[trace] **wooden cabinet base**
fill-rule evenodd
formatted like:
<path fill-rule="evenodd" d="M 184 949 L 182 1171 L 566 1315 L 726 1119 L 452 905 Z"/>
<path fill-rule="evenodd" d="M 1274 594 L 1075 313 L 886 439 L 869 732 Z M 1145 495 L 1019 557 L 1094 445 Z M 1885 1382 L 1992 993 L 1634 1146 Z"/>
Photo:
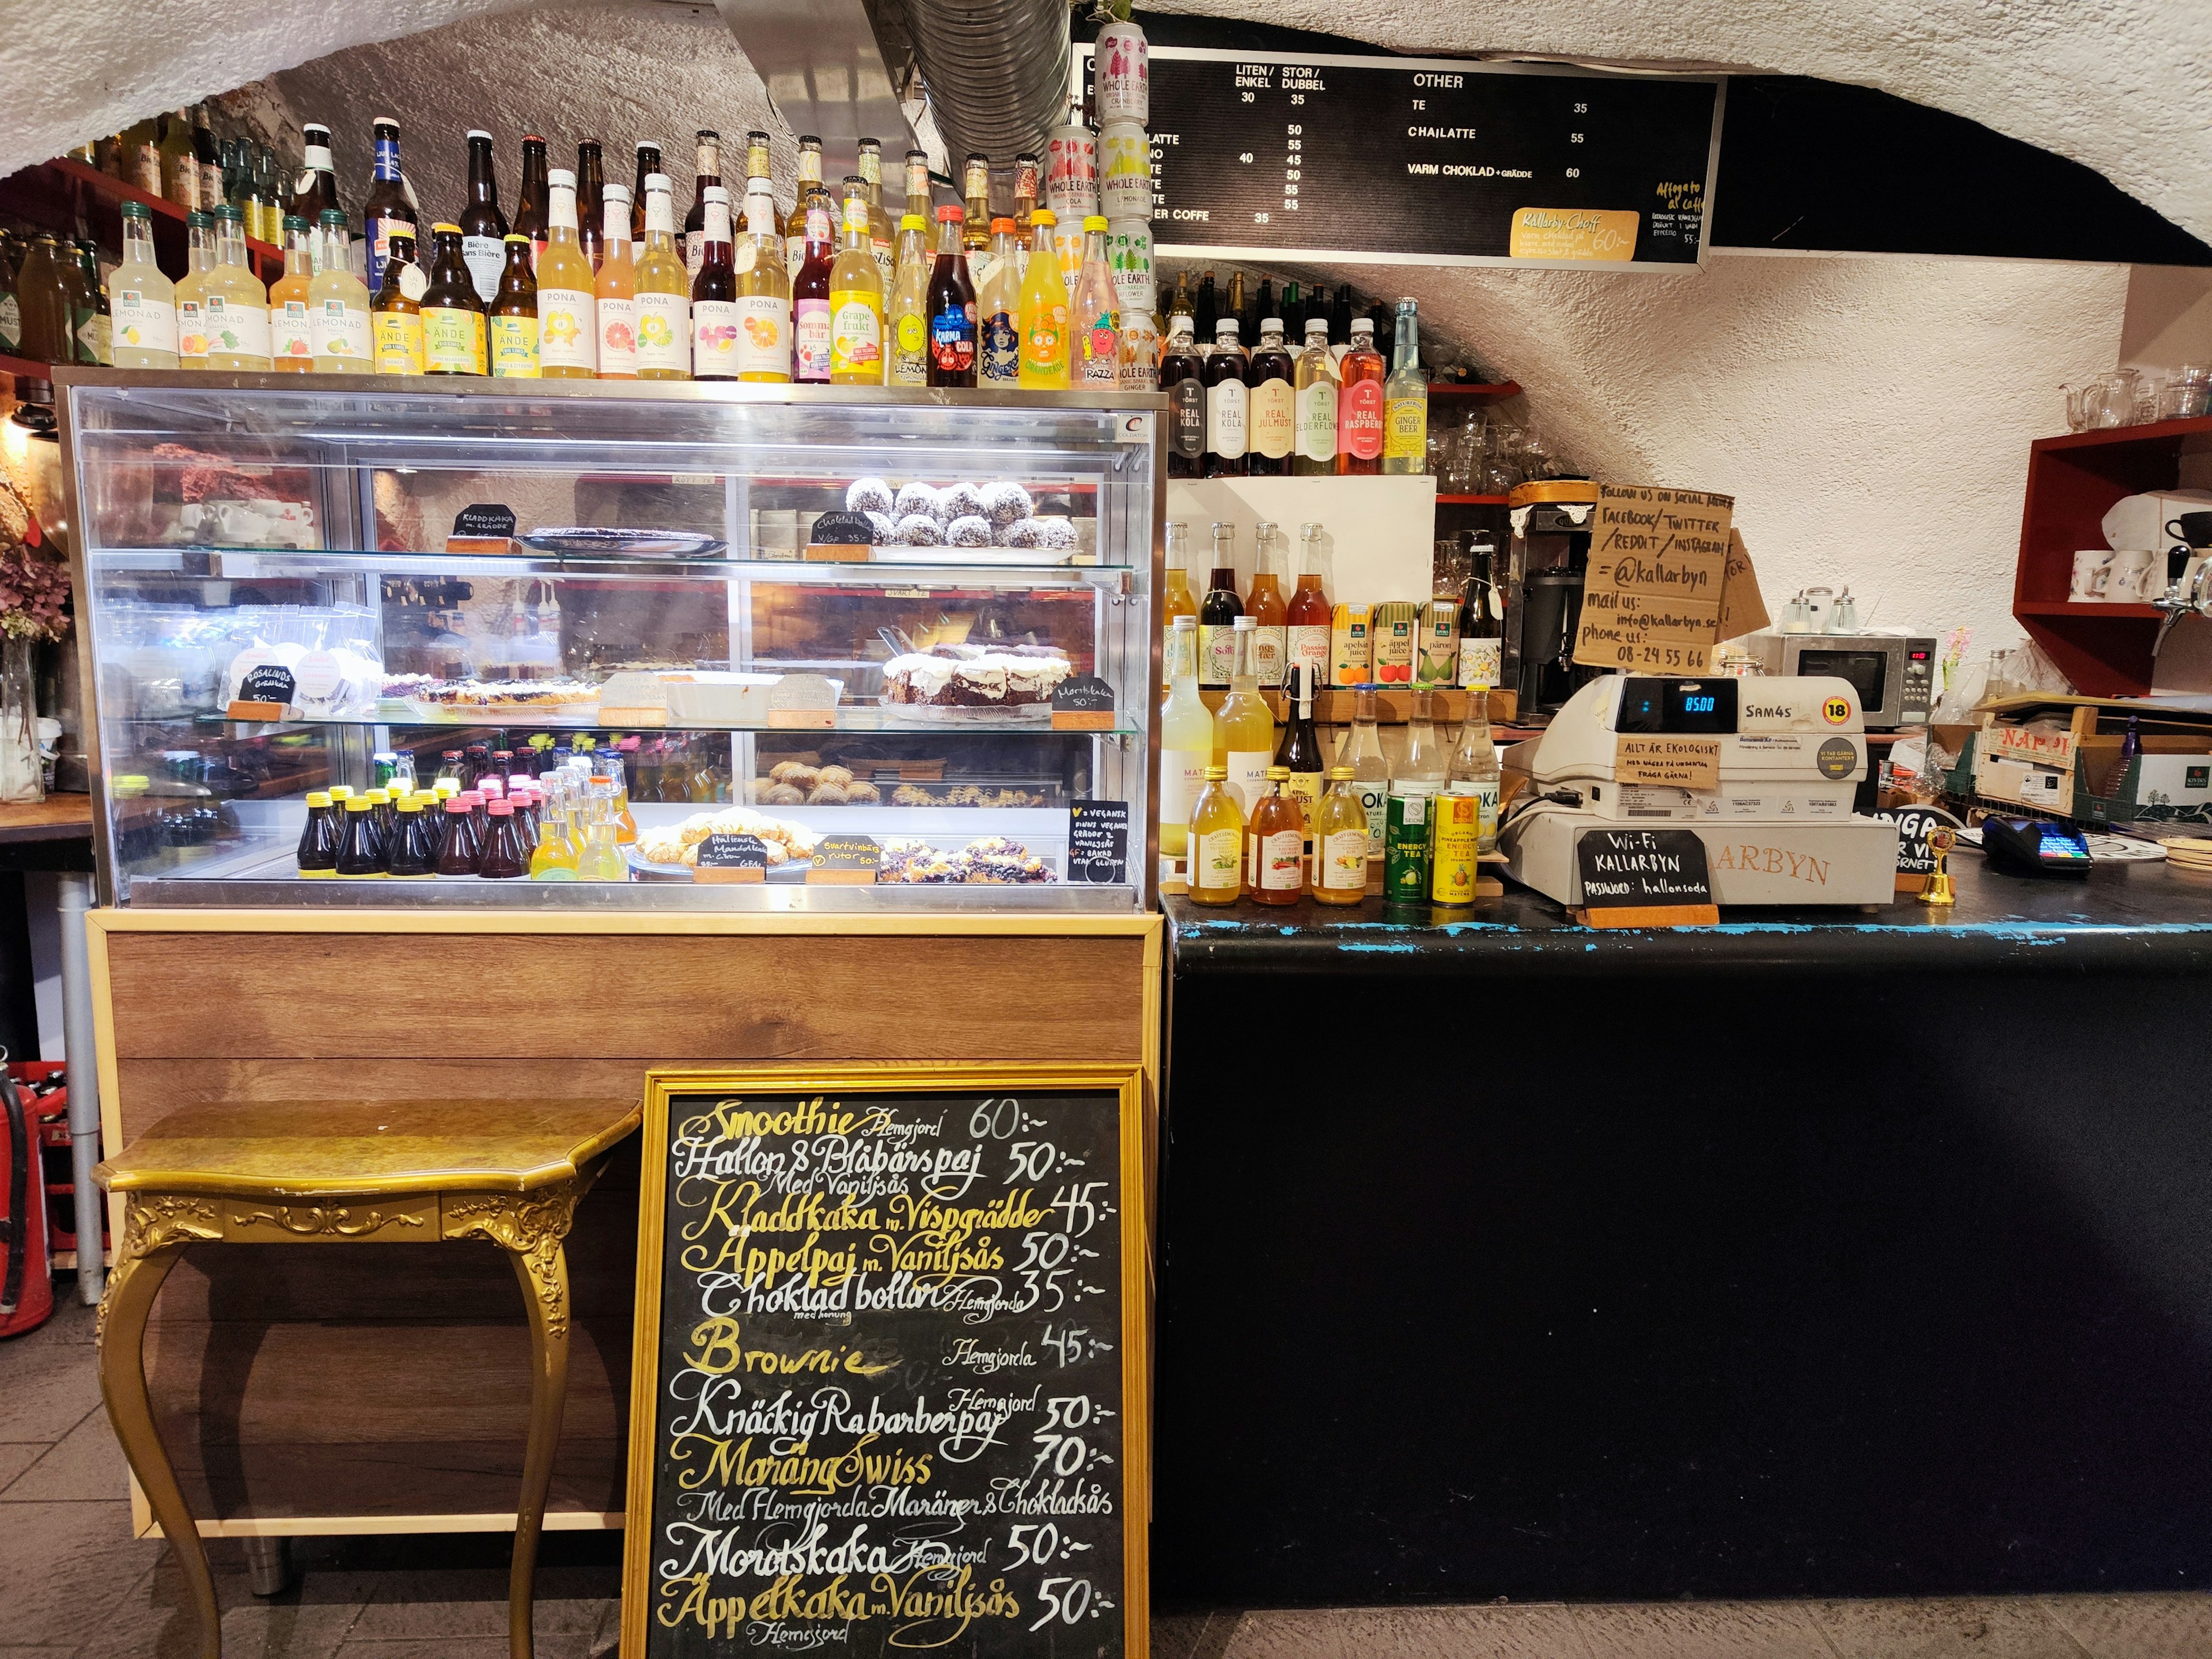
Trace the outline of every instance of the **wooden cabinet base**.
<path fill-rule="evenodd" d="M 222 1099 L 394 1099 L 419 1096 L 595 1098 L 640 1091 L 650 1066 L 760 1060 L 954 1065 L 978 1060 L 1137 1060 L 1147 1068 L 1147 1121 L 1155 1109 L 1160 951 L 1159 918 L 917 918 L 903 927 L 839 930 L 822 918 L 732 917 L 668 933 L 644 917 L 625 930 L 597 918 L 572 932 L 512 919 L 108 911 L 94 915 L 91 938 L 104 1137 L 115 1146 L 179 1106 Z M 497 1250 L 216 1244 L 190 1247 L 155 1302 L 145 1340 L 154 1411 L 190 1506 L 210 1535 L 501 1530 L 512 1526 L 529 1401 L 529 1346 L 511 1268 Z M 566 1414 L 545 1523 L 551 1529 L 621 1524 L 638 1180 L 634 1142 L 620 1149 L 576 1215 L 567 1247 L 574 1316 Z"/>

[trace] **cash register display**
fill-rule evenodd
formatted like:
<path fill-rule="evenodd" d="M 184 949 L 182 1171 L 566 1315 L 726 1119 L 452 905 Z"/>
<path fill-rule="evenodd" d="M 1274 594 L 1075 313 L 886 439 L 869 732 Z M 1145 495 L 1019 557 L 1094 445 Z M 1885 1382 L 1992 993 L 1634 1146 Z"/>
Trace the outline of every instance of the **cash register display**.
<path fill-rule="evenodd" d="M 1700 680 L 1629 678 L 1625 681 L 1615 730 L 1621 733 L 1707 735 L 1737 732 L 1737 695 L 1740 682 L 1726 676 Z"/>

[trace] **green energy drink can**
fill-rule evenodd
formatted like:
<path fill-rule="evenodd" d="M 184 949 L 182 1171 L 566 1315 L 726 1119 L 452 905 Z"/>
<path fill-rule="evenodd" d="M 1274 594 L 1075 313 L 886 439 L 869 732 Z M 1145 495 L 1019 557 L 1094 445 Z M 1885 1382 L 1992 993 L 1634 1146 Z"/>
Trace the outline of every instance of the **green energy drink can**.
<path fill-rule="evenodd" d="M 1423 905 L 1428 902 L 1431 865 L 1431 824 L 1437 782 L 1431 780 L 1394 779 L 1389 782 L 1385 813 L 1383 900 L 1386 903 Z"/>

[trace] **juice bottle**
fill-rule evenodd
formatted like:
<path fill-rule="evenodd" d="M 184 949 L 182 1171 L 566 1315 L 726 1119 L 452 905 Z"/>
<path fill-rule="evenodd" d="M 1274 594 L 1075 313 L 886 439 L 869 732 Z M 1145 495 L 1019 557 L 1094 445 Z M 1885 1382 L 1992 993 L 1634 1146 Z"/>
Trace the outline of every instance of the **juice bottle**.
<path fill-rule="evenodd" d="M 1279 589 L 1274 552 L 1276 526 L 1262 520 L 1255 525 L 1255 573 L 1243 609 L 1255 623 L 1254 657 L 1259 686 L 1263 690 L 1280 688 L 1285 683 L 1287 637 L 1287 607 Z"/>
<path fill-rule="evenodd" d="M 747 204 L 745 238 L 734 252 L 738 329 L 737 349 L 738 379 L 747 382 L 789 383 L 793 371 L 790 285 L 770 182 L 765 177 L 754 181 Z"/>
<path fill-rule="evenodd" d="M 503 240 L 504 261 L 487 319 L 489 366 L 494 377 L 538 378 L 542 374 L 540 328 L 536 282 L 532 269 L 532 244 L 527 235 L 511 232 Z"/>
<path fill-rule="evenodd" d="M 978 295 L 978 386 L 1008 390 L 1018 386 L 1021 335 L 1019 319 L 1024 247 L 1012 219 L 1002 217 L 992 221 L 993 252 L 988 273 Z"/>
<path fill-rule="evenodd" d="M 1312 833 L 1314 849 L 1312 896 L 1319 902 L 1343 905 L 1357 904 L 1365 896 L 1368 830 L 1366 811 L 1351 765 L 1337 765 L 1329 769 L 1329 787 L 1315 817 Z"/>
<path fill-rule="evenodd" d="M 1297 476 L 1333 475 L 1336 471 L 1339 382 L 1334 360 L 1328 349 L 1327 319 L 1316 316 L 1306 322 L 1304 348 L 1297 359 L 1294 373 L 1294 413 L 1295 439 L 1291 471 Z"/>
<path fill-rule="evenodd" d="M 1106 254 L 1105 241 L 1109 222 L 1103 216 L 1091 215 L 1083 221 L 1085 237 L 1081 267 L 1073 289 L 1075 357 L 1071 376 L 1076 383 L 1093 389 L 1113 390 L 1120 382 L 1119 304 Z"/>
<path fill-rule="evenodd" d="M 636 379 L 637 375 L 635 274 L 629 235 L 631 193 L 627 186 L 617 185 L 605 187 L 602 246 L 595 282 L 595 316 L 599 378 Z"/>
<path fill-rule="evenodd" d="M 351 270 L 350 240 L 343 210 L 331 208 L 321 212 L 318 224 L 323 252 L 309 289 L 310 335 L 314 369 L 322 373 L 365 373 L 372 362 L 369 295 L 365 284 Z"/>
<path fill-rule="evenodd" d="M 1235 669 L 1234 624 L 1243 610 L 1235 587 L 1234 524 L 1216 521 L 1212 527 L 1213 551 L 1207 590 L 1199 607 L 1199 671 L 1202 688 L 1226 690 Z"/>
<path fill-rule="evenodd" d="M 227 204 L 212 210 L 216 237 L 216 263 L 205 274 L 201 289 L 209 343 L 205 367 L 211 370 L 270 370 L 268 292 L 247 266 L 241 213 Z"/>
<path fill-rule="evenodd" d="M 962 221 L 960 210 L 950 205 L 939 210 L 939 243 L 927 289 L 928 339 L 927 385 L 942 387 L 973 387 L 977 384 L 978 301 L 967 255 L 961 246 Z"/>
<path fill-rule="evenodd" d="M 150 212 L 142 203 L 126 202 L 121 204 L 123 261 L 110 278 L 113 362 L 117 368 L 174 368 L 179 366 L 174 285 L 161 272 L 155 258 Z"/>
<path fill-rule="evenodd" d="M 884 380 L 884 289 L 870 238 L 866 200 L 863 194 L 848 193 L 845 200 L 843 244 L 830 272 L 831 384 L 881 386 Z M 859 179 L 848 179 L 848 187 L 859 185 Z"/>
<path fill-rule="evenodd" d="M 1334 769 L 1349 770 L 1365 818 L 1367 839 L 1365 892 L 1381 893 L 1382 886 L 1383 839 L 1389 767 L 1380 744 L 1376 689 L 1372 684 L 1363 684 L 1354 690 L 1353 720 L 1340 748 Z"/>
<path fill-rule="evenodd" d="M 590 781 L 595 793 L 603 793 L 608 803 L 610 815 L 615 824 L 618 843 L 634 843 L 637 838 L 637 826 L 629 802 L 626 769 L 620 760 L 611 754 L 603 756 L 599 765 L 593 767 Z"/>
<path fill-rule="evenodd" d="M 489 834 L 478 868 L 479 876 L 490 879 L 520 878 L 527 875 L 533 850 L 526 840 L 522 823 L 517 816 L 514 802 L 499 798 L 489 802 Z"/>
<path fill-rule="evenodd" d="M 1161 709 L 1160 842 L 1164 855 L 1184 857 L 1191 812 L 1204 786 L 1206 770 L 1212 762 L 1214 722 L 1200 694 L 1195 665 L 1197 632 L 1194 618 L 1187 614 L 1177 617 L 1169 630 L 1165 665 L 1169 690 Z"/>
<path fill-rule="evenodd" d="M 1200 376 L 1205 386 L 1206 433 L 1205 477 L 1246 477 L 1249 470 L 1249 390 L 1247 381 L 1248 366 L 1238 340 L 1238 323 L 1234 316 L 1221 319 L 1216 325 L 1214 349 L 1205 356 Z"/>
<path fill-rule="evenodd" d="M 1326 763 L 1322 745 L 1312 719 L 1312 699 L 1316 679 L 1310 667 L 1302 665 L 1291 681 L 1290 718 L 1285 721 L 1283 738 L 1275 755 L 1275 763 L 1286 770 L 1285 792 L 1298 802 L 1310 837 L 1323 793 Z M 1306 848 L 1310 861 L 1312 848 Z"/>
<path fill-rule="evenodd" d="M 1332 611 L 1323 588 L 1320 573 L 1322 524 L 1310 521 L 1302 526 L 1300 561 L 1295 589 L 1285 609 L 1285 676 L 1303 664 L 1312 667 L 1317 685 L 1330 682 Z"/>
<path fill-rule="evenodd" d="M 1247 835 L 1247 879 L 1253 901 L 1271 905 L 1288 905 L 1297 902 L 1305 885 L 1304 821 L 1298 800 L 1287 793 L 1288 769 L 1272 765 L 1266 770 L 1266 790 L 1252 811 Z"/>
<path fill-rule="evenodd" d="M 284 275 L 269 287 L 267 295 L 271 366 L 274 372 L 311 373 L 313 368 L 309 295 L 316 258 L 307 222 L 296 216 L 285 216 L 283 222 L 285 251 Z"/>
<path fill-rule="evenodd" d="M 578 879 L 598 881 L 627 881 L 629 873 L 627 863 L 617 843 L 615 824 L 611 818 L 600 817 L 590 824 L 587 840 L 578 862 Z"/>
<path fill-rule="evenodd" d="M 1248 465 L 1252 476 L 1285 476 L 1291 472 L 1295 434 L 1295 361 L 1284 343 L 1282 319 L 1270 316 L 1261 321 L 1259 345 L 1252 354 L 1249 368 L 1250 412 L 1250 453 Z"/>
<path fill-rule="evenodd" d="M 474 876 L 481 851 L 466 791 L 451 796 L 445 801 L 443 829 L 435 865 L 435 873 L 441 876 Z"/>
<path fill-rule="evenodd" d="M 398 825 L 387 860 L 387 872 L 392 878 L 428 879 L 436 874 L 437 836 L 437 816 L 419 795 L 411 795 L 396 804 Z"/>
<path fill-rule="evenodd" d="M 334 876 L 341 830 L 331 796 L 325 791 L 311 792 L 306 798 L 307 814 L 295 854 L 299 874 L 305 878 L 327 878 Z"/>
<path fill-rule="evenodd" d="M 1069 299 L 1054 247 L 1054 216 L 1049 209 L 1040 209 L 1032 216 L 1036 228 L 1030 262 L 1023 283 L 1020 303 L 1021 338 L 1018 382 L 1024 389 L 1067 389 L 1070 380 Z"/>
<path fill-rule="evenodd" d="M 477 296 L 460 252 L 460 234 L 457 226 L 441 222 L 433 226 L 433 256 L 427 285 L 419 300 L 427 374 L 484 375 L 488 371 L 487 338 L 483 303 Z"/>
<path fill-rule="evenodd" d="M 1395 318 L 1395 363 L 1385 388 L 1384 473 L 1419 475 L 1427 471 L 1427 401 L 1425 375 L 1419 352 L 1417 301 L 1408 297 L 1398 302 Z"/>
<path fill-rule="evenodd" d="M 1381 473 L 1385 422 L 1385 362 L 1374 349 L 1372 322 L 1363 317 L 1352 324 L 1352 344 L 1339 363 L 1340 389 L 1338 402 L 1337 471 L 1340 476 L 1369 476 Z"/>
<path fill-rule="evenodd" d="M 333 874 L 343 878 L 381 878 L 386 874 L 385 856 L 374 818 L 374 805 L 363 795 L 349 797 L 345 802 L 343 830 L 334 860 Z"/>
<path fill-rule="evenodd" d="M 205 310 L 201 295 L 208 269 L 213 264 L 210 218 L 196 209 L 187 214 L 187 271 L 174 285 L 173 295 L 176 310 L 179 358 L 183 368 L 205 368 L 208 343 Z"/>
<path fill-rule="evenodd" d="M 1161 599 L 1164 647 L 1172 644 L 1176 618 L 1188 617 L 1196 623 L 1198 604 L 1190 586 L 1188 568 L 1188 525 L 1182 521 L 1170 521 L 1166 526 L 1165 565 Z M 1164 650 L 1163 675 L 1172 675 L 1166 665 L 1168 659 Z"/>
<path fill-rule="evenodd" d="M 646 178 L 643 251 L 635 271 L 635 295 L 637 313 L 637 373 L 642 380 L 682 380 L 690 377 L 690 280 L 675 245 L 671 181 L 665 174 L 655 171 Z"/>
<path fill-rule="evenodd" d="M 929 349 L 928 294 L 934 258 L 927 248 L 923 219 L 908 213 L 901 218 L 887 325 L 890 338 L 886 385 L 921 387 L 928 383 Z"/>
<path fill-rule="evenodd" d="M 576 849 L 570 842 L 566 810 L 549 803 L 540 817 L 537 842 L 531 856 L 529 876 L 533 880 L 576 880 L 578 865 Z"/>
<path fill-rule="evenodd" d="M 884 289 L 888 295 L 894 278 L 897 228 L 882 203 L 882 161 L 880 140 L 872 137 L 862 137 L 857 148 L 857 168 L 867 204 L 871 250 L 877 262 Z"/>
<path fill-rule="evenodd" d="M 699 252 L 690 290 L 691 373 L 694 380 L 734 380 L 738 372 L 738 342 L 743 333 L 743 307 L 738 304 L 729 202 L 726 190 L 718 185 L 707 187 L 703 228 L 692 240 Z"/>
<path fill-rule="evenodd" d="M 1255 665 L 1255 628 L 1252 617 L 1237 617 L 1232 632 L 1236 658 L 1229 693 L 1215 712 L 1212 759 L 1225 767 L 1228 786 L 1246 813 L 1255 806 L 1265 787 L 1265 774 L 1274 756 L 1273 716 L 1259 692 Z"/>
<path fill-rule="evenodd" d="M 796 268 L 792 276 L 793 324 L 793 380 L 804 384 L 830 384 L 832 363 L 830 276 L 835 258 L 832 210 L 817 179 L 813 199 L 806 202 L 802 178 L 803 213 L 797 214 L 801 228 L 798 239 L 788 243 L 787 263 L 796 254 Z M 806 160 L 802 142 L 802 166 Z"/>
<path fill-rule="evenodd" d="M 1219 905 L 1233 904 L 1241 895 L 1244 861 L 1243 845 L 1244 822 L 1236 798 L 1226 787 L 1226 768 L 1210 764 L 1206 769 L 1204 788 L 1192 807 L 1188 828 L 1189 866 L 1188 896 L 1196 903 Z"/>
<path fill-rule="evenodd" d="M 541 374 L 547 379 L 594 378 L 597 373 L 596 274 L 580 241 L 575 174 L 562 168 L 549 173 L 550 200 L 546 242 L 536 258 L 537 304 Z"/>
<path fill-rule="evenodd" d="M 403 234 L 390 238 L 382 283 L 374 298 L 371 318 L 376 374 L 421 374 L 426 371 L 425 343 L 419 301 L 427 287 L 427 276 L 416 261 L 415 240 Z"/>

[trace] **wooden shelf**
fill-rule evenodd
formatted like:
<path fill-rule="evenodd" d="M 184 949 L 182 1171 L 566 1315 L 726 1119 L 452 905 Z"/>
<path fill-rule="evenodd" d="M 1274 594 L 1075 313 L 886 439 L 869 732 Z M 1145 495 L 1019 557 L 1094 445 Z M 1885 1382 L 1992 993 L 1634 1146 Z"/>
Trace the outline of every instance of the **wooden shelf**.
<path fill-rule="evenodd" d="M 2156 605 L 2119 603 L 2029 600 L 2014 602 L 2014 616 L 2050 617 L 2075 617 L 2088 619 L 2157 623 L 2164 614 Z"/>
<path fill-rule="evenodd" d="M 1439 493 L 1436 498 L 1437 505 L 1467 506 L 1505 506 L 1510 499 L 1505 494 L 1451 494 Z"/>
<path fill-rule="evenodd" d="M 1324 688 L 1315 696 L 1313 714 L 1316 726 L 1348 726 L 1352 719 L 1355 693 L 1348 689 Z M 1377 720 L 1382 725 L 1404 725 L 1411 718 L 1413 686 L 1395 685 L 1377 690 Z M 1455 687 L 1432 688 L 1436 721 L 1456 727 L 1465 716 L 1466 693 Z M 1494 729 L 1509 726 L 1518 710 L 1515 693 L 1494 687 L 1489 696 L 1489 715 Z M 1288 717 L 1289 698 L 1272 688 L 1261 692 L 1279 724 Z M 1207 688 L 1200 694 L 1209 709 L 1217 709 L 1226 692 Z"/>
<path fill-rule="evenodd" d="M 1498 383 L 1429 383 L 1427 390 L 1431 401 L 1496 402 L 1520 394 L 1522 389 L 1519 383 L 1509 380 Z"/>
<path fill-rule="evenodd" d="M 154 218 L 157 253 L 165 272 L 174 279 L 184 272 L 185 209 L 75 160 L 64 158 L 27 167 L 0 180 L 0 210 L 58 234 L 73 234 L 81 218 L 104 247 L 120 250 L 120 204 L 132 201 L 147 208 Z M 248 238 L 248 263 L 264 284 L 282 276 L 283 251 L 272 244 Z"/>

